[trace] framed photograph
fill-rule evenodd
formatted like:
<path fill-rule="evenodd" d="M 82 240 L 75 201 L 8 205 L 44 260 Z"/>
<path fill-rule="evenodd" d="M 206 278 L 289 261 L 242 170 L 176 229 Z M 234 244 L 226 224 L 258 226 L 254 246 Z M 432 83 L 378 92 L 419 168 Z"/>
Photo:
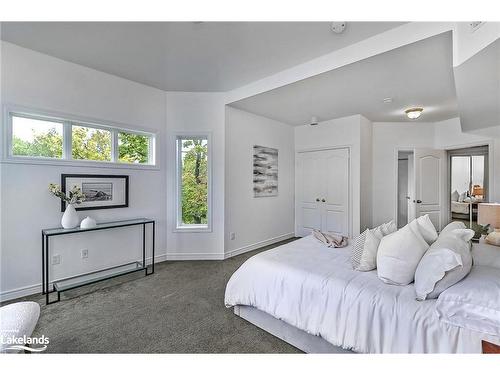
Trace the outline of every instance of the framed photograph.
<path fill-rule="evenodd" d="M 254 197 L 270 197 L 278 195 L 278 149 L 256 145 L 253 146 L 253 183 Z"/>
<path fill-rule="evenodd" d="M 61 174 L 61 188 L 64 193 L 76 186 L 80 187 L 81 191 L 85 194 L 85 201 L 80 204 L 75 205 L 75 210 L 89 210 L 104 209 L 128 207 L 129 183 L 129 176 L 125 175 L 100 175 L 78 174 Z M 66 202 L 63 201 L 61 205 L 61 211 L 64 212 L 66 208 Z"/>

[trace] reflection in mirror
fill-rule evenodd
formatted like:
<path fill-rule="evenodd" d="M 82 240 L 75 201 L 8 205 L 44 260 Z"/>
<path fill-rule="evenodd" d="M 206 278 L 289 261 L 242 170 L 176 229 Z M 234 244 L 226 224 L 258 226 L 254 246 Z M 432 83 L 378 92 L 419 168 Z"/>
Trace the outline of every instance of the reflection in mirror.
<path fill-rule="evenodd" d="M 467 227 L 474 229 L 479 238 L 479 229 L 477 222 L 478 204 L 487 201 L 487 196 L 488 146 L 450 151 L 450 184 L 451 192 L 450 199 L 451 221 L 463 221 Z"/>

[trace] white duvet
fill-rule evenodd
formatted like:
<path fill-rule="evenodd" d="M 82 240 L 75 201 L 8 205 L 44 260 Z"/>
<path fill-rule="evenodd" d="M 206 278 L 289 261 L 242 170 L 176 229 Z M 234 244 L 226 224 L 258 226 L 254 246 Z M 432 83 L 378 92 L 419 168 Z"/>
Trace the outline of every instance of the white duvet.
<path fill-rule="evenodd" d="M 375 271 L 367 272 L 353 271 L 350 261 L 350 248 L 327 248 L 313 237 L 309 236 L 290 243 L 256 255 L 249 259 L 233 274 L 226 287 L 225 306 L 246 305 L 254 307 L 309 333 L 320 336 L 334 345 L 364 353 L 481 353 L 481 339 L 500 344 L 500 338 L 445 324 L 439 321 L 435 308 L 436 300 L 416 301 L 414 285 L 400 286 L 388 285 L 379 280 Z"/>

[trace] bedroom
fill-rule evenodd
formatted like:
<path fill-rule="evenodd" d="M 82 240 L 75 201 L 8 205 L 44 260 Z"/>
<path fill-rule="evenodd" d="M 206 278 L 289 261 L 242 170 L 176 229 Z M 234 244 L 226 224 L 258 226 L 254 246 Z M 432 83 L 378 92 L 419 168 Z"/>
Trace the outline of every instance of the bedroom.
<path fill-rule="evenodd" d="M 0 166 L 1 330 L 7 333 L 21 321 L 27 338 L 49 338 L 47 344 L 25 342 L 22 351 L 53 353 L 483 353 L 500 346 L 500 296 L 500 250 L 496 229 L 500 227 L 500 197 L 499 22 L 369 22 L 365 21 L 269 22 L 197 22 L 178 22 L 16 22 L 2 18 L 0 31 L 2 152 Z M 487 318 L 476 311 L 454 310 L 455 315 L 478 313 L 475 319 L 453 322 L 446 301 L 465 296 L 477 303 L 492 302 Z M 439 270 L 442 274 L 429 291 L 421 292 Z"/>

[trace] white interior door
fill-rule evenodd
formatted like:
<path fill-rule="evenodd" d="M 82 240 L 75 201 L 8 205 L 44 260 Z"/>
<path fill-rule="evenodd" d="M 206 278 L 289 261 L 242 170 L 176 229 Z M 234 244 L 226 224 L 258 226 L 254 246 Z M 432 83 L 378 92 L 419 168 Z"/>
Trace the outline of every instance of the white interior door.
<path fill-rule="evenodd" d="M 416 217 L 423 215 L 428 214 L 431 220 L 438 231 L 444 227 L 447 213 L 446 194 L 446 165 L 447 159 L 445 150 L 423 149 L 414 149 L 414 159 L 415 193 L 414 204 Z"/>
<path fill-rule="evenodd" d="M 299 236 L 306 236 L 310 234 L 313 229 L 321 229 L 321 205 L 320 198 L 324 190 L 321 178 L 321 173 L 323 161 L 319 152 L 305 152 L 298 154 L 296 176 L 297 189 L 296 208 L 296 234 Z"/>
<path fill-rule="evenodd" d="M 348 192 L 349 176 L 349 154 L 348 149 L 323 150 L 322 151 L 302 152 L 298 154 L 297 159 L 296 182 L 297 186 L 296 197 L 296 236 L 307 236 L 314 229 L 335 233 L 349 235 L 349 196 Z"/>
<path fill-rule="evenodd" d="M 349 154 L 347 149 L 332 150 L 324 151 L 322 155 L 324 158 L 324 166 L 325 192 L 321 198 L 322 208 L 322 223 L 321 230 L 323 231 L 349 236 L 348 219 L 348 210 L 349 196 L 348 192 L 349 174 Z"/>
<path fill-rule="evenodd" d="M 415 205 L 414 201 L 415 199 L 415 183 L 414 160 L 414 155 L 413 153 L 408 156 L 408 195 L 409 199 L 407 200 L 408 208 L 407 210 L 408 214 L 408 222 L 412 221 L 416 218 Z"/>

